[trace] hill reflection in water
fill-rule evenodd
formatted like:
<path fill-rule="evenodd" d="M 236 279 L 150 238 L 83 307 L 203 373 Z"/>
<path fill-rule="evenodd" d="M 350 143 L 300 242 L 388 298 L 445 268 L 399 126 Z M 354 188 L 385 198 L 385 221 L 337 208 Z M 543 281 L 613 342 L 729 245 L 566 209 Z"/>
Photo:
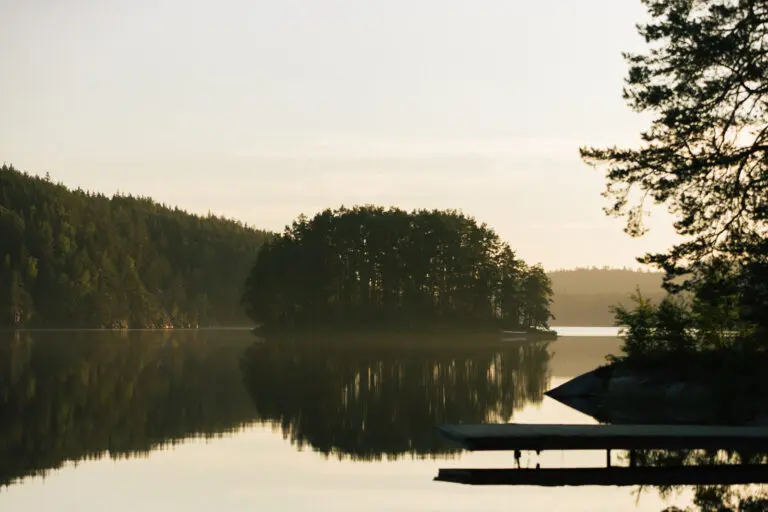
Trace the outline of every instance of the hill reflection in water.
<path fill-rule="evenodd" d="M 0 486 L 59 467 L 65 462 L 93 458 L 146 456 L 149 452 L 191 437 L 226 435 L 255 422 L 277 425 L 294 444 L 328 454 L 372 460 L 384 456 L 449 454 L 453 449 L 442 444 L 433 427 L 439 422 L 505 421 L 525 403 L 541 401 L 547 387 L 549 355 L 546 342 L 501 347 L 496 336 L 393 339 L 389 344 L 391 334 L 363 337 L 347 334 L 259 341 L 248 331 L 164 331 L 92 332 L 67 331 L 0 333 Z"/>
<path fill-rule="evenodd" d="M 255 419 L 253 407 L 242 385 L 238 364 L 240 356 L 253 339 L 247 332 L 218 333 L 141 331 L 121 332 L 0 332 L 0 486 L 25 476 L 41 474 L 66 462 L 108 455 L 115 458 L 147 455 L 152 450 L 193 436 L 214 436 L 233 431 Z"/>

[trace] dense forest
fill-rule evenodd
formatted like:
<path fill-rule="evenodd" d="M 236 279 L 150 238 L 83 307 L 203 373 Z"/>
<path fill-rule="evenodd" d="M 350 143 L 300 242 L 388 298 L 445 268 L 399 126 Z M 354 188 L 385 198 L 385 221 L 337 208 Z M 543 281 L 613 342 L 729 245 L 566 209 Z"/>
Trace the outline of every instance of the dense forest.
<path fill-rule="evenodd" d="M 244 281 L 267 234 L 233 221 L 213 216 L 201 217 L 161 205 L 149 199 L 120 195 L 110 197 L 67 188 L 44 178 L 30 176 L 4 164 L 0 169 L 0 326 L 113 327 L 157 327 L 249 324 L 239 303 Z"/>
<path fill-rule="evenodd" d="M 253 321 L 272 326 L 333 325 L 365 324 L 410 325 L 432 322 L 473 325 L 494 323 L 512 328 L 546 328 L 550 319 L 549 305 L 552 293 L 549 280 L 540 266 L 527 266 L 491 229 L 456 211 L 412 211 L 367 206 L 348 209 L 326 210 L 309 219 L 303 216 L 262 247 L 247 282 L 243 302 Z"/>
<path fill-rule="evenodd" d="M 554 326 L 613 326 L 615 321 L 611 307 L 621 304 L 626 305 L 631 304 L 631 296 L 639 289 L 643 296 L 656 303 L 660 302 L 667 294 L 662 285 L 664 274 L 660 272 L 640 271 L 630 269 L 593 267 L 551 271 L 547 275 L 551 279 L 553 294 L 553 301 L 551 308 Z"/>

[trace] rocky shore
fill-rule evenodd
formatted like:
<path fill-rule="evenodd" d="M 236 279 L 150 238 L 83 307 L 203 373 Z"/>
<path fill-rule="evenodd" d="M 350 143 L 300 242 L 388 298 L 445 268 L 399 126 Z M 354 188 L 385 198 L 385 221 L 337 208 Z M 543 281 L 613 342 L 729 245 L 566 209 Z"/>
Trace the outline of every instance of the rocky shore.
<path fill-rule="evenodd" d="M 768 404 L 763 396 L 750 396 L 742 394 L 730 397 L 712 383 L 697 382 L 675 378 L 663 372 L 643 371 L 623 363 L 614 363 L 590 371 L 546 392 L 547 395 L 604 423 L 720 424 L 768 425 Z"/>

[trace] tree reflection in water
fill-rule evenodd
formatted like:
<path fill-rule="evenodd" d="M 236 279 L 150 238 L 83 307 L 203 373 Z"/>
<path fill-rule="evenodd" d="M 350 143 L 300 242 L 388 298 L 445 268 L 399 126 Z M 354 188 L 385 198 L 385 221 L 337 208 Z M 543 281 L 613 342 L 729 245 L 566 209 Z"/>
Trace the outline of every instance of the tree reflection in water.
<path fill-rule="evenodd" d="M 502 421 L 529 401 L 540 401 L 547 386 L 549 354 L 544 343 L 499 348 L 498 336 L 479 339 L 494 346 L 479 348 L 465 340 L 449 340 L 449 346 L 430 344 L 430 339 L 411 339 L 412 348 L 348 346 L 349 337 L 332 336 L 318 343 L 297 339 L 259 344 L 249 332 L 209 331 L 67 332 L 5 333 L 0 341 L 0 487 L 29 475 L 44 474 L 66 462 L 91 458 L 144 456 L 153 450 L 196 436 L 221 436 L 256 421 L 281 425 L 285 435 L 300 445 L 308 445 L 321 452 L 369 459 L 408 453 L 420 455 L 449 454 L 450 448 L 441 445 L 433 427 L 438 422 Z"/>
<path fill-rule="evenodd" d="M 238 365 L 239 357 L 253 340 L 245 333 L 219 333 L 214 336 L 201 332 L 135 332 L 47 332 L 21 333 L 0 339 L 0 487 L 28 475 L 44 474 L 47 470 L 60 467 L 64 462 L 91 458 L 144 456 L 151 450 L 194 436 L 213 436 L 231 432 L 256 419 L 253 407 L 242 385 Z"/>
<path fill-rule="evenodd" d="M 533 341 L 500 345 L 497 336 L 484 335 L 447 337 L 333 334 L 255 341 L 250 332 L 172 332 L 87 333 L 20 333 L 0 340 L 0 487 L 29 475 L 44 474 L 68 461 L 104 457 L 137 457 L 190 437 L 226 435 L 256 421 L 273 424 L 295 445 L 309 447 L 329 456 L 365 460 L 403 457 L 451 457 L 452 447 L 443 444 L 433 428 L 436 424 L 508 421 L 524 405 L 540 402 L 549 384 L 550 345 Z M 690 510 L 768 510 L 768 489 L 763 486 L 698 486 Z M 752 464 L 768 462 L 766 454 L 649 451 L 637 454 L 636 465 Z M 681 490 L 669 486 L 657 488 L 664 496 Z"/>
<path fill-rule="evenodd" d="M 384 343 L 386 335 L 341 336 L 337 341 L 331 338 L 269 340 L 250 348 L 243 359 L 242 366 L 245 381 L 261 420 L 278 424 L 285 437 L 300 448 L 307 445 L 327 455 L 367 460 L 398 457 L 407 454 L 415 456 L 445 456 L 455 451 L 436 435 L 434 426 L 443 423 L 507 422 L 515 411 L 530 403 L 540 403 L 549 383 L 549 354 L 547 342 L 525 342 L 501 345 L 497 334 L 459 337 L 393 337 Z"/>

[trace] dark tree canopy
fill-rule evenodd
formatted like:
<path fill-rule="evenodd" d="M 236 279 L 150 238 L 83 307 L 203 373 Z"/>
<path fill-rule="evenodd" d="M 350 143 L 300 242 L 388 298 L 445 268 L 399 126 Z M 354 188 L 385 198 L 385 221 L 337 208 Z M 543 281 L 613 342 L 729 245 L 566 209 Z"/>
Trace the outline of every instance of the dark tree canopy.
<path fill-rule="evenodd" d="M 605 195 L 612 200 L 608 213 L 627 217 L 626 232 L 636 236 L 644 232 L 642 220 L 645 200 L 667 205 L 677 219 L 675 229 L 686 239 L 666 254 L 647 255 L 642 261 L 658 264 L 671 275 L 685 273 L 698 262 L 721 258 L 736 262 L 764 260 L 768 251 L 766 240 L 768 233 L 768 4 L 763 0 L 644 0 L 652 19 L 638 28 L 650 48 L 645 53 L 624 55 L 630 67 L 623 95 L 634 110 L 654 115 L 652 125 L 643 134 L 640 148 L 581 148 L 582 157 L 590 164 L 607 166 L 608 183 Z"/>
<path fill-rule="evenodd" d="M 213 216 L 201 217 L 160 205 L 149 199 L 118 195 L 112 197 L 71 190 L 42 178 L 26 175 L 9 166 L 0 168 L 0 326 L 109 327 L 151 327 L 247 324 L 248 320 L 239 304 L 243 284 L 266 233 L 254 230 L 237 222 Z"/>
<path fill-rule="evenodd" d="M 511 327 L 534 328 L 547 326 L 552 292 L 548 278 L 540 266 L 529 267 L 489 228 L 456 211 L 407 211 L 369 206 L 323 211 L 310 220 L 302 216 L 282 234 L 263 246 L 247 281 L 243 301 L 252 320 L 274 326 L 377 324 L 417 324 L 425 321 L 473 324 L 494 322 Z"/>

